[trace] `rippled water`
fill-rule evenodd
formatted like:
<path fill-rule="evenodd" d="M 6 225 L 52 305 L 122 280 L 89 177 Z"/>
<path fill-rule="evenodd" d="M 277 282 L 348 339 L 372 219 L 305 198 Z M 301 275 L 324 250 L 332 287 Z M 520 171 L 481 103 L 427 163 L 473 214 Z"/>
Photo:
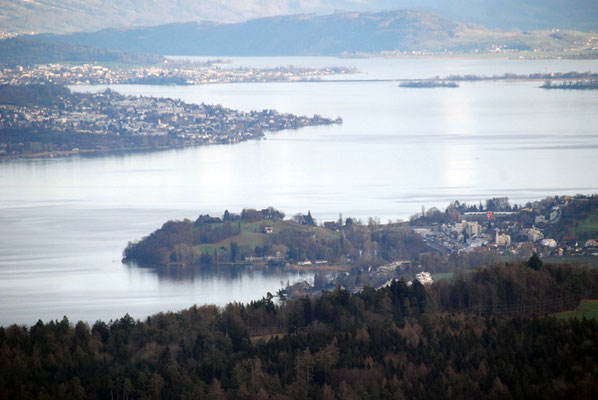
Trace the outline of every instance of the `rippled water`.
<path fill-rule="evenodd" d="M 126 85 L 112 86 L 121 93 L 172 97 L 191 102 L 217 103 L 244 110 L 272 108 L 285 112 L 343 117 L 344 125 L 307 128 L 267 135 L 267 140 L 151 153 L 0 162 L 0 325 L 68 317 L 87 320 L 119 318 L 127 312 L 137 319 L 158 311 L 176 310 L 197 304 L 252 300 L 279 289 L 281 281 L 311 278 L 291 272 L 263 273 L 254 270 L 232 276 L 217 271 L 212 273 L 159 271 L 121 265 L 121 253 L 127 242 L 146 235 L 170 218 L 194 218 L 201 213 L 221 214 L 225 209 L 238 212 L 245 207 L 277 207 L 289 215 L 309 210 L 319 220 L 336 219 L 339 214 L 361 218 L 403 219 L 425 207 L 444 207 L 450 200 L 480 201 L 493 196 L 507 196 L 518 203 L 555 194 L 598 193 L 598 150 L 598 91 L 547 91 L 538 88 L 540 82 L 466 82 L 456 89 L 403 89 L 394 82 L 338 82 L 206 85 L 189 87 Z M 380 59 L 280 58 L 238 59 L 231 65 L 345 65 L 358 67 L 363 73 L 344 79 L 423 78 L 453 74 L 487 74 L 582 71 L 598 71 L 597 61 L 390 60 Z M 105 87 L 79 87 L 74 90 L 97 91 Z"/>

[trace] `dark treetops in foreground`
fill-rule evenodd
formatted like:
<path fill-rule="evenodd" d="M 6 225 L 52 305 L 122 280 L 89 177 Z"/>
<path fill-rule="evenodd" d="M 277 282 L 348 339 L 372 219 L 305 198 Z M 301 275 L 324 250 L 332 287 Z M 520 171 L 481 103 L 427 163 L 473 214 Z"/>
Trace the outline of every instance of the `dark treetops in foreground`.
<path fill-rule="evenodd" d="M 409 286 L 399 280 L 380 290 L 366 288 L 356 295 L 339 288 L 313 299 L 286 300 L 282 294 L 277 304 L 271 294 L 245 305 L 234 303 L 221 309 L 213 306 L 194 307 L 177 313 L 161 313 L 137 322 L 128 315 L 111 323 L 97 322 L 90 328 L 84 321 L 72 326 L 66 317 L 61 321 L 39 322 L 32 327 L 12 326 L 0 329 L 0 399 L 27 398 L 120 399 L 325 399 L 490 398 L 494 399 L 596 398 L 598 394 L 598 323 L 593 320 L 560 320 L 542 315 L 577 303 L 555 305 L 565 292 L 573 290 L 582 297 L 596 292 L 596 272 L 566 267 L 551 267 L 531 260 L 527 263 L 496 265 L 429 289 L 416 282 Z M 480 301 L 485 308 L 468 307 L 468 299 Z M 446 314 L 456 308 L 466 313 Z"/>

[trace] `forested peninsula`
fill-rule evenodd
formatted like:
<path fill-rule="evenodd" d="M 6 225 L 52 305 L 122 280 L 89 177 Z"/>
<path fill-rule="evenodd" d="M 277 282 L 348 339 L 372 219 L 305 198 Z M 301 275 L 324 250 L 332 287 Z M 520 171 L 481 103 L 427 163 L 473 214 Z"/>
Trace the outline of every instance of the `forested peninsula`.
<path fill-rule="evenodd" d="M 289 263 L 296 265 L 365 265 L 370 262 L 379 265 L 387 261 L 411 257 L 425 250 L 426 246 L 421 237 L 412 231 L 403 223 L 377 224 L 375 229 L 351 218 L 345 220 L 328 222 L 319 227 L 309 211 L 285 220 L 282 212 L 271 207 L 261 210 L 245 209 L 239 214 L 230 213 L 227 209 L 222 217 L 213 217 L 201 214 L 196 220 L 168 221 L 159 229 L 137 242 L 130 242 L 124 252 L 124 261 L 136 261 L 146 265 L 235 263 L 240 262 L 260 262 L 272 265 L 282 265 Z"/>

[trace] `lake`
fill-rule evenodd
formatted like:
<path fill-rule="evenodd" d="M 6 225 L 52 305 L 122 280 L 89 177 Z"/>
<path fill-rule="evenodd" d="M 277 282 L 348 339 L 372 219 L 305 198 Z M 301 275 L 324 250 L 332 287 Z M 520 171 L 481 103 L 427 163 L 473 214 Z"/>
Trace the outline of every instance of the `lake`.
<path fill-rule="evenodd" d="M 168 219 L 195 218 L 200 214 L 221 215 L 225 209 L 238 213 L 244 207 L 262 208 L 273 206 L 291 215 L 309 210 L 320 221 L 337 219 L 339 214 L 364 219 L 374 215 L 383 221 L 408 218 L 425 207 L 443 208 L 452 200 L 476 202 L 503 195 L 518 203 L 558 194 L 598 193 L 598 91 L 544 91 L 536 81 L 463 82 L 459 88 L 416 89 L 398 88 L 396 82 L 338 82 L 339 77 L 326 77 L 324 82 L 221 84 L 183 87 L 167 86 L 117 85 L 110 87 L 123 94 L 165 96 L 192 102 L 216 103 L 245 111 L 271 108 L 282 112 L 343 118 L 344 124 L 266 134 L 266 140 L 147 153 L 9 161 L 0 161 L 0 324 L 32 324 L 41 319 L 106 320 L 122 317 L 127 312 L 137 319 L 159 311 L 178 310 L 196 304 L 248 301 L 278 290 L 283 282 L 314 278 L 313 274 L 255 269 L 232 274 L 228 271 L 163 271 L 124 265 L 119 261 L 126 242 L 144 237 Z M 356 67 L 363 73 L 340 77 L 345 80 L 424 78 L 454 74 L 480 74 L 586 71 L 598 72 L 598 60 L 516 60 L 280 58 L 232 58 L 232 66 L 274 66 L 281 65 L 320 66 L 343 65 Z M 74 91 L 100 91 L 106 86 L 79 86 Z"/>

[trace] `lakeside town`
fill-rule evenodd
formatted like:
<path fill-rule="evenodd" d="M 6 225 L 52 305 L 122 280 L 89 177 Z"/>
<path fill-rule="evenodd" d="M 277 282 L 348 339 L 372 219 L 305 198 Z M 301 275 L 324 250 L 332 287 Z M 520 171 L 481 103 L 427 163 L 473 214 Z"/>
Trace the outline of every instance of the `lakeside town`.
<path fill-rule="evenodd" d="M 342 123 L 340 117 L 334 120 L 316 115 L 310 117 L 279 113 L 273 110 L 242 112 L 218 105 L 190 104 L 178 100 L 162 98 L 126 96 L 110 90 L 95 94 L 73 93 L 65 87 L 50 85 L 28 85 L 20 87 L 3 86 L 0 90 L 0 128 L 3 132 L 3 139 L 0 145 L 0 157 L 61 154 L 88 151 L 118 150 L 124 147 L 131 148 L 157 147 L 166 148 L 211 144 L 234 143 L 263 137 L 265 131 L 277 131 L 285 129 L 295 129 L 307 126 Z M 101 140 L 107 137 L 114 139 L 109 144 Z"/>
<path fill-rule="evenodd" d="M 423 210 L 419 216 L 413 217 L 411 223 L 416 232 L 422 236 L 428 245 L 442 253 L 484 251 L 493 250 L 502 255 L 521 256 L 526 257 L 534 253 L 540 256 L 555 257 L 569 256 L 574 257 L 591 257 L 598 256 L 598 238 L 590 237 L 586 238 L 582 227 L 577 230 L 569 227 L 565 228 L 562 219 L 572 219 L 571 211 L 586 206 L 592 211 L 596 198 L 584 195 L 557 196 L 539 201 L 529 202 L 523 206 L 511 205 L 506 197 L 487 200 L 485 208 L 482 204 L 470 206 L 457 202 L 451 203 L 444 213 L 435 208 Z"/>
<path fill-rule="evenodd" d="M 313 282 L 303 281 L 286 287 L 284 293 L 293 298 L 309 295 L 320 295 L 322 291 L 341 287 L 358 294 L 367 286 L 381 288 L 389 286 L 396 279 L 405 279 L 408 285 L 415 280 L 424 285 L 433 284 L 434 276 L 445 279 L 458 271 L 464 271 L 490 263 L 509 260 L 526 260 L 535 255 L 541 259 L 580 265 L 596 265 L 598 261 L 598 200 L 596 196 L 577 195 L 573 196 L 563 195 L 526 203 L 522 206 L 511 205 L 507 197 L 489 199 L 483 204 L 470 205 L 456 201 L 452 203 L 443 212 L 436 208 L 426 209 L 422 207 L 422 212 L 411 217 L 410 221 L 397 224 L 421 237 L 427 249 L 414 257 L 406 257 L 382 264 L 376 263 L 359 267 L 354 266 L 344 271 L 327 270 L 322 261 L 313 262 L 306 260 L 298 263 L 305 267 L 319 270 Z M 345 227 L 335 222 L 325 222 L 324 227 L 342 233 Z M 378 229 L 374 221 L 370 220 L 368 226 L 370 230 Z"/>
<path fill-rule="evenodd" d="M 355 68 L 338 66 L 315 68 L 292 66 L 286 66 L 266 68 L 249 67 L 221 68 L 219 64 L 228 64 L 227 60 L 188 61 L 168 60 L 156 65 L 130 67 L 122 65 L 113 65 L 109 66 L 93 63 L 79 65 L 61 64 L 42 64 L 27 66 L 19 65 L 0 69 L 0 84 L 21 85 L 47 83 L 67 85 L 135 84 L 166 85 L 197 85 L 223 83 L 278 82 L 316 81 L 326 76 L 358 73 Z"/>

